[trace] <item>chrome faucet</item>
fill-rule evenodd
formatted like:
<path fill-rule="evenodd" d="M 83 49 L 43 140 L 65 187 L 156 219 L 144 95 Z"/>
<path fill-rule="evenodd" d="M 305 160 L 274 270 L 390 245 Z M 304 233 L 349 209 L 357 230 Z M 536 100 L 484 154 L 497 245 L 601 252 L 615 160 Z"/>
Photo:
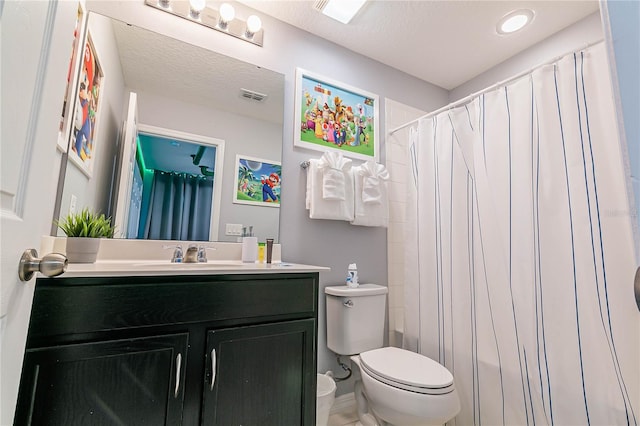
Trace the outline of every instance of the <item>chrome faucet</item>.
<path fill-rule="evenodd" d="M 174 249 L 174 251 L 171 260 L 172 263 L 206 263 L 208 259 L 207 258 L 206 250 L 216 250 L 216 247 L 209 247 L 201 245 L 190 244 L 187 249 L 185 255 L 183 252 L 182 246 L 178 244 L 179 245 L 166 245 L 162 247 L 165 249 Z"/>
<path fill-rule="evenodd" d="M 198 248 L 195 244 L 192 244 L 188 246 L 184 260 L 185 263 L 195 263 L 199 261 L 198 257 L 199 253 Z"/>

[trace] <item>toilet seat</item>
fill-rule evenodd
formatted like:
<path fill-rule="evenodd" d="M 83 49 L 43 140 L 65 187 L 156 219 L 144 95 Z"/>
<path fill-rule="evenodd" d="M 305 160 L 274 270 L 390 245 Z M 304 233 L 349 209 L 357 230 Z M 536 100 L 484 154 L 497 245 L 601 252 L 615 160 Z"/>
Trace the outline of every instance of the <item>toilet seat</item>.
<path fill-rule="evenodd" d="M 444 366 L 425 356 L 399 348 L 391 347 L 386 347 L 360 353 L 361 366 L 365 373 L 377 380 L 394 387 L 422 394 L 437 395 L 449 393 L 454 390 L 453 376 Z"/>

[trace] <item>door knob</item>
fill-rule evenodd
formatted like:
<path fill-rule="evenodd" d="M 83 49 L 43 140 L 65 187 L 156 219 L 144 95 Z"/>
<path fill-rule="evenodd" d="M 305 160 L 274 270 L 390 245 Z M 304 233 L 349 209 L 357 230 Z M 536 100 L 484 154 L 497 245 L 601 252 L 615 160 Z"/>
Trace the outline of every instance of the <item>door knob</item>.
<path fill-rule="evenodd" d="M 66 271 L 68 261 L 66 257 L 59 253 L 50 253 L 38 259 L 38 252 L 34 249 L 27 249 L 24 252 L 20 260 L 18 273 L 21 281 L 29 281 L 35 272 L 39 272 L 48 277 L 58 276 L 59 275 Z"/>

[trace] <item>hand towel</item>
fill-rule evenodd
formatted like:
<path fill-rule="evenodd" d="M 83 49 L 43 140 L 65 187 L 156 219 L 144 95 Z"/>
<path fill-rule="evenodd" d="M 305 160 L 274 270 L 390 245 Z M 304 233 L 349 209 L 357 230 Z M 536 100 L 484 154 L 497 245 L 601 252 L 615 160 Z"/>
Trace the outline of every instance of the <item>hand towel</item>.
<path fill-rule="evenodd" d="M 322 170 L 322 195 L 325 200 L 335 200 L 346 201 L 346 187 L 348 183 L 346 178 L 351 168 L 352 161 L 343 157 L 342 153 L 336 152 L 327 152 L 322 157 L 318 163 L 318 167 Z"/>
<path fill-rule="evenodd" d="M 353 221 L 354 217 L 354 182 L 351 167 L 351 160 L 347 160 L 347 162 L 340 171 L 344 184 L 342 186 L 344 194 L 344 199 L 325 199 L 323 195 L 324 189 L 323 181 L 324 179 L 324 171 L 327 167 L 327 163 L 320 160 L 310 160 L 307 169 L 307 182 L 306 207 L 309 211 L 309 217 L 313 219 L 323 219 Z"/>
<path fill-rule="evenodd" d="M 387 182 L 390 176 L 385 166 L 376 163 L 370 160 L 359 166 L 353 168 L 355 190 L 354 195 L 354 219 L 351 223 L 354 225 L 388 227 L 388 193 Z"/>

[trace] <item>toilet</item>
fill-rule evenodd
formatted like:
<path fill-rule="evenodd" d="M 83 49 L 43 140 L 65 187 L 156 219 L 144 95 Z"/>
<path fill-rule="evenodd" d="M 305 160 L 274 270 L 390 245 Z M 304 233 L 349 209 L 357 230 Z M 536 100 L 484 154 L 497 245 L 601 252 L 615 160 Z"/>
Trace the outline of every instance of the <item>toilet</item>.
<path fill-rule="evenodd" d="M 325 286 L 327 323 L 327 347 L 337 354 L 350 356 L 355 369 L 360 373 L 354 389 L 358 410 L 359 421 L 365 426 L 375 425 L 416 426 L 442 425 L 457 415 L 460 410 L 460 403 L 452 375 L 444 366 L 425 356 L 403 349 L 383 346 L 385 312 L 387 287 L 373 284 L 362 284 L 354 289 L 344 286 Z"/>

